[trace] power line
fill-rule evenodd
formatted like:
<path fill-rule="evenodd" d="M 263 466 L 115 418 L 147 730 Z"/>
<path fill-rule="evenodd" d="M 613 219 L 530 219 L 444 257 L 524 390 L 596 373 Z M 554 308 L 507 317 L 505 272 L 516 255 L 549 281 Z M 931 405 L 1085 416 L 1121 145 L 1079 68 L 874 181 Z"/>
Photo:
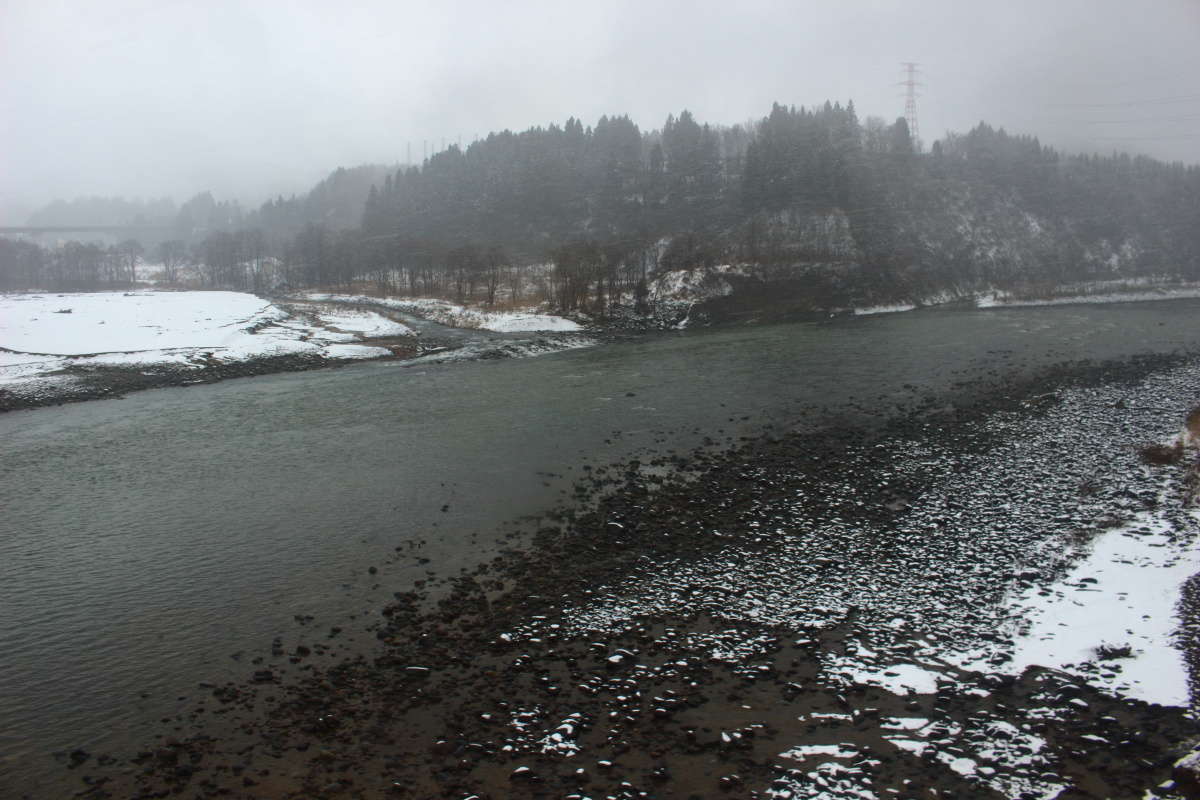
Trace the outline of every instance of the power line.
<path fill-rule="evenodd" d="M 1200 93 L 1160 98 L 1100 103 L 1059 103 L 1047 104 L 1047 107 L 1064 108 L 1105 108 L 1150 105 L 1161 105 L 1186 102 L 1200 101 Z"/>
<path fill-rule="evenodd" d="M 1091 124 L 1138 124 L 1168 122 L 1184 122 L 1200 120 L 1200 115 L 1184 115 L 1186 116 L 1162 117 L 1150 117 L 1119 119 L 1090 119 L 1050 118 L 1055 122 Z"/>
<path fill-rule="evenodd" d="M 1185 139 L 1200 138 L 1200 133 L 1181 133 L 1177 134 L 1149 135 L 1143 136 L 1092 136 L 1093 139 L 1111 141 L 1135 141 Z"/>

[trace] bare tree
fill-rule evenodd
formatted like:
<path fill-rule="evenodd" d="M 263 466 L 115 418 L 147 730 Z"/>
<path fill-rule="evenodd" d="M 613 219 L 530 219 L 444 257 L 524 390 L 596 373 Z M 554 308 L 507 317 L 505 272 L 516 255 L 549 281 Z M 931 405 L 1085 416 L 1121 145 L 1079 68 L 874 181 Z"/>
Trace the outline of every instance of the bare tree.
<path fill-rule="evenodd" d="M 503 249 L 497 246 L 489 248 L 486 255 L 484 276 L 487 293 L 487 304 L 492 307 L 495 302 L 495 297 L 503 272 L 504 265 L 507 261 L 507 257 Z"/>
<path fill-rule="evenodd" d="M 185 243 L 180 240 L 168 240 L 160 243 L 157 249 L 157 256 L 163 267 L 163 276 L 167 283 L 174 284 L 178 281 L 179 273 L 179 267 L 185 262 L 187 250 Z"/>
<path fill-rule="evenodd" d="M 524 280 L 525 267 L 515 262 L 505 270 L 505 274 L 509 288 L 510 296 L 510 302 L 516 303 L 519 299 Z"/>
<path fill-rule="evenodd" d="M 121 242 L 117 245 L 117 250 L 123 267 L 128 270 L 129 278 L 131 284 L 136 284 L 137 280 L 137 267 L 139 262 L 144 254 L 144 249 L 139 241 L 132 239 L 128 239 Z"/>
<path fill-rule="evenodd" d="M 241 256 L 250 272 L 250 289 L 257 294 L 265 290 L 265 276 L 263 272 L 263 266 L 267 253 L 267 247 L 265 238 L 261 229 L 255 228 L 239 232 Z"/>

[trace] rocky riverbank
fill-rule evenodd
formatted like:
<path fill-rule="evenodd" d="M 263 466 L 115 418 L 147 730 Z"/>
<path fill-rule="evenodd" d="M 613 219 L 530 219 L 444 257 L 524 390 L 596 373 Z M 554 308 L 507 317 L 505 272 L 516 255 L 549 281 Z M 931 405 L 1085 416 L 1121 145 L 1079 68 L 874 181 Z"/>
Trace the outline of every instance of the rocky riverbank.
<path fill-rule="evenodd" d="M 1103 580 L 1072 577 L 1108 537 L 1121 537 L 1170 563 L 1196 564 L 1197 520 L 1182 502 L 1188 463 L 1145 466 L 1137 447 L 1172 437 L 1200 391 L 1200 362 L 1166 356 L 1059 368 L 1017 385 L 930 399 L 921 409 L 868 430 L 854 426 L 748 442 L 736 450 L 594 470 L 577 488 L 575 502 L 542 521 L 529 546 L 467 575 L 440 575 L 434 562 L 427 581 L 396 587 L 395 599 L 368 628 L 375 641 L 350 657 L 332 655 L 340 629 L 315 629 L 303 620 L 250 667 L 244 682 L 204 687 L 192 713 L 165 722 L 161 738 L 136 754 L 66 754 L 93 797 L 450 797 L 935 797 L 1172 797 L 1171 766 L 1198 735 L 1186 690 L 1169 702 L 1153 699 L 1171 674 L 1147 684 L 1138 665 L 1164 651 L 1151 631 L 1175 625 L 1153 609 L 1132 629 L 1115 619 L 1069 661 L 1025 664 L 1033 596 L 1101 606 Z M 401 550 L 371 573 L 385 586 L 390 565 L 419 557 Z"/>

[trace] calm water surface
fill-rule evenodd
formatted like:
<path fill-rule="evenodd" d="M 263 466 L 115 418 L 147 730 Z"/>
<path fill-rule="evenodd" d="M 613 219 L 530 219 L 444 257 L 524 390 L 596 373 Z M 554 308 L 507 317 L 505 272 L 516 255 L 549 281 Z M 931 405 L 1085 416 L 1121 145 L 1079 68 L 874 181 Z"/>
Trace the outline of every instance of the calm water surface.
<path fill-rule="evenodd" d="M 797 424 L 811 408 L 849 409 L 852 402 L 901 403 L 993 369 L 1002 373 L 1077 358 L 1105 358 L 1200 347 L 1200 301 L 960 312 L 940 311 L 654 336 L 628 343 L 522 360 L 404 367 L 391 362 L 242 380 L 0 415 L 0 796 L 59 797 L 63 771 L 49 754 L 77 747 L 103 751 L 146 740 L 156 719 L 187 705 L 199 682 L 245 677 L 276 635 L 290 646 L 306 636 L 318 640 L 353 614 L 376 613 L 393 591 L 407 590 L 430 569 L 449 576 L 496 553 L 508 522 L 552 507 L 582 467 L 654 452 L 692 449 L 707 435 L 724 439 Z M 299 628 L 294 615 L 315 615 L 311 627 Z M 406 557 L 385 566 L 397 546 Z"/>

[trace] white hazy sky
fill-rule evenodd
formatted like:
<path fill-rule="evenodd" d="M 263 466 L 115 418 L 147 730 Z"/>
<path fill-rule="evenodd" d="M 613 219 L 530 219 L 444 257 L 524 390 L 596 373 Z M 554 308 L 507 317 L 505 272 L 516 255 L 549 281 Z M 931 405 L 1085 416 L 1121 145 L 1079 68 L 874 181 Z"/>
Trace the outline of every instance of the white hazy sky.
<path fill-rule="evenodd" d="M 702 121 L 733 123 L 764 116 L 773 101 L 799 105 L 853 98 L 860 114 L 894 118 L 903 113 L 900 61 L 921 61 L 920 127 L 926 141 L 984 120 L 1074 150 L 1128 150 L 1191 163 L 1200 163 L 1200 0 L 818 0 L 724 2 L 632 0 L 349 2 L 197 0 L 0 0 L 0 221 L 11 221 L 50 199 L 88 194 L 173 195 L 178 200 L 204 189 L 255 204 L 274 191 L 302 191 L 337 165 L 404 161 L 409 142 L 419 159 L 424 139 L 438 145 L 504 128 L 520 129 L 577 116 L 590 125 L 602 114 L 628 113 L 642 128 L 658 128 L 667 114 L 688 107 Z"/>

